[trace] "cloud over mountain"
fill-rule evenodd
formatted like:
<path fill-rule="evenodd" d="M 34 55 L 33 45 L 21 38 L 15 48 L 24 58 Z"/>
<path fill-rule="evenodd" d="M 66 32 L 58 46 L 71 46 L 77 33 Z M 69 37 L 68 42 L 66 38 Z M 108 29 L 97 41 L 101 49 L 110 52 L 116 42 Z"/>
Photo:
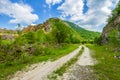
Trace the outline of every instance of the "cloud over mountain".
<path fill-rule="evenodd" d="M 113 8 L 115 8 L 116 4 L 118 3 L 119 0 L 87 0 L 87 4 L 86 4 L 88 8 L 88 11 L 86 13 L 83 13 L 83 10 L 86 8 L 84 7 L 85 3 L 84 0 L 65 0 L 65 2 L 62 5 L 58 7 L 58 10 L 60 10 L 61 11 L 61 15 L 60 16 L 61 18 L 63 18 L 63 19 L 68 19 L 70 20 L 77 23 L 77 24 L 84 26 L 86 28 L 90 30 L 97 30 L 97 31 L 101 31 L 104 24 L 105 25 L 106 24 L 106 21 L 108 17 L 110 15 Z M 97 30 L 98 28 L 101 30 Z M 100 26 L 101 28 L 99 28 Z M 101 26 L 102 25 L 102 27 Z"/>

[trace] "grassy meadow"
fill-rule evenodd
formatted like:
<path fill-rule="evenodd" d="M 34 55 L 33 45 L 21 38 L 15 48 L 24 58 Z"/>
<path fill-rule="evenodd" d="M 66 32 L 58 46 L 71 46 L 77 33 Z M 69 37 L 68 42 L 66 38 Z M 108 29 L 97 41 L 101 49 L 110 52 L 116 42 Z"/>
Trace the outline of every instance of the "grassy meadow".
<path fill-rule="evenodd" d="M 92 56 L 97 60 L 97 64 L 93 66 L 93 69 L 96 75 L 95 77 L 99 80 L 120 80 L 120 59 L 115 58 L 115 56 L 119 56 L 118 55 L 120 56 L 120 52 L 114 52 L 114 46 L 112 49 L 111 46 L 106 45 L 102 46 L 94 45 L 87 45 L 91 50 L 93 54 Z"/>

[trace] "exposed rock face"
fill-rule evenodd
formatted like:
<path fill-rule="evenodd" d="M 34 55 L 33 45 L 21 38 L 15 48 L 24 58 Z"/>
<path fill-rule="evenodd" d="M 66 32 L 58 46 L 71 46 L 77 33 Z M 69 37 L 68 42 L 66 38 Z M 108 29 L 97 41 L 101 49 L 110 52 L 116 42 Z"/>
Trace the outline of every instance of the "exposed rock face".
<path fill-rule="evenodd" d="M 25 28 L 21 31 L 23 32 L 36 31 L 40 29 L 44 30 L 45 32 L 49 32 L 51 29 L 50 24 L 47 20 L 45 23 L 36 25 L 27 25 L 29 26 Z"/>
<path fill-rule="evenodd" d="M 17 35 L 11 34 L 3 34 L 1 35 L 0 33 L 1 38 L 4 40 L 14 40 L 16 36 Z"/>
<path fill-rule="evenodd" d="M 104 44 L 110 42 L 111 42 L 112 39 L 116 41 L 120 41 L 120 16 L 119 16 L 112 21 L 112 22 L 107 24 L 106 27 L 104 27 L 102 34 L 101 38 L 102 37 L 101 43 Z"/>

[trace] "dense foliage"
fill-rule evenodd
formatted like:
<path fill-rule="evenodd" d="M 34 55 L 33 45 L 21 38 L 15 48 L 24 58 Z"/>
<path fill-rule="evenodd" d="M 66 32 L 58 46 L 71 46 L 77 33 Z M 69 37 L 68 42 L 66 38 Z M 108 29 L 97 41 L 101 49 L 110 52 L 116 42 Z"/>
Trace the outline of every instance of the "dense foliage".
<path fill-rule="evenodd" d="M 54 28 L 53 29 L 53 34 L 57 40 L 58 43 L 78 43 L 83 40 L 81 36 L 71 28 L 69 28 L 71 27 L 64 22 L 64 21 L 57 19 L 51 19 L 51 20 L 53 23 Z"/>
<path fill-rule="evenodd" d="M 72 22 L 64 21 L 67 22 L 68 26 L 69 24 L 71 28 L 72 28 L 77 32 L 87 41 L 87 40 L 90 41 L 95 39 L 95 38 L 100 36 L 100 33 L 99 32 L 89 31 L 84 29 L 73 23 Z"/>
<path fill-rule="evenodd" d="M 112 12 L 111 16 L 109 17 L 108 22 L 109 23 L 115 19 L 116 17 L 120 15 L 120 1 L 119 1 L 117 6 L 116 7 Z"/>

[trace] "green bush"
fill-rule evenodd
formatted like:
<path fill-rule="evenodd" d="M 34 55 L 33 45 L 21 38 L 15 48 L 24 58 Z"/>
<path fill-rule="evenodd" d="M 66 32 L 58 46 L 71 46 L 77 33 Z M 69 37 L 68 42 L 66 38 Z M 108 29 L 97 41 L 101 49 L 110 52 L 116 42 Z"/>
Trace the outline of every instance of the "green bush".
<path fill-rule="evenodd" d="M 14 42 L 14 44 L 23 45 L 28 43 L 26 38 L 24 37 L 26 36 L 21 36 L 17 38 L 16 38 Z"/>
<path fill-rule="evenodd" d="M 34 45 L 35 50 L 33 54 L 33 55 L 37 56 L 40 55 L 45 54 L 44 47 L 40 45 Z"/>
<path fill-rule="evenodd" d="M 2 39 L 0 35 L 0 46 L 2 43 Z"/>
<path fill-rule="evenodd" d="M 29 53 L 23 53 L 20 55 L 20 59 L 19 59 L 21 63 L 23 63 L 24 64 L 29 62 L 32 58 L 32 57 L 27 54 Z"/>
<path fill-rule="evenodd" d="M 46 38 L 45 39 L 45 34 L 43 30 L 39 30 L 35 33 L 35 37 L 36 41 L 41 43 L 45 42 Z"/>
<path fill-rule="evenodd" d="M 35 35 L 33 34 L 36 34 L 32 31 L 29 32 L 25 34 L 24 35 L 25 39 L 27 40 L 28 44 L 33 44 L 35 41 Z"/>
<path fill-rule="evenodd" d="M 1 56 L 0 63 L 3 62 L 10 62 L 14 61 L 18 59 L 20 59 L 20 55 L 25 51 L 21 48 L 21 46 L 14 44 L 10 44 L 8 45 L 9 44 L 0 46 L 0 51 L 1 55 L 0 58 Z"/>
<path fill-rule="evenodd" d="M 77 33 L 73 30 L 71 30 L 73 29 L 69 27 L 66 23 L 62 21 L 57 21 L 59 22 L 55 22 L 53 26 L 55 26 L 55 27 L 52 32 L 53 32 L 53 34 L 55 38 L 58 43 L 79 43 L 80 41 L 80 35 L 77 34 L 79 33 Z"/>
<path fill-rule="evenodd" d="M 102 38 L 101 35 L 100 37 L 96 37 L 94 40 L 94 43 L 99 45 L 103 44 L 101 42 Z"/>

